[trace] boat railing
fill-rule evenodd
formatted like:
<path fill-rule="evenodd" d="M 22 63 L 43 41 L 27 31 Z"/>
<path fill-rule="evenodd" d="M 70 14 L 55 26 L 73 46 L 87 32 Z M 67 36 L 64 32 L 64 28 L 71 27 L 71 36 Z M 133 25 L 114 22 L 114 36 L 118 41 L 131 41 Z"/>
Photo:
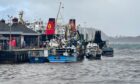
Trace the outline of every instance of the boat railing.
<path fill-rule="evenodd" d="M 51 51 L 50 49 L 49 55 L 53 55 L 57 56 L 64 55 L 73 55 L 71 54 L 75 52 L 71 49 L 52 49 Z"/>

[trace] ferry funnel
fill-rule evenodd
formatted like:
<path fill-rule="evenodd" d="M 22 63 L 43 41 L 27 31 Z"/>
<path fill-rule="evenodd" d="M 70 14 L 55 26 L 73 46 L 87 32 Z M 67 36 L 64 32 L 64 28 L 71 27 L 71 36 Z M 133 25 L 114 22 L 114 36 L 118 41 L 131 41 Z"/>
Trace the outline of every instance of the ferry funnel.
<path fill-rule="evenodd" d="M 46 35 L 51 35 L 55 34 L 55 18 L 49 18 L 49 20 L 47 24 L 46 31 Z"/>

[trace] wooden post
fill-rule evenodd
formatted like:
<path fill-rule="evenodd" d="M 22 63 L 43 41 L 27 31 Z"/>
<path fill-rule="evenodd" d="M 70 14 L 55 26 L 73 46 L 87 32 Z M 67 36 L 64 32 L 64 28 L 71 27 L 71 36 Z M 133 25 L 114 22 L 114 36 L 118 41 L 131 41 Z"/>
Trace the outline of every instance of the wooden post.
<path fill-rule="evenodd" d="M 38 38 L 38 49 L 40 46 L 40 37 L 39 34 L 37 40 Z"/>
<path fill-rule="evenodd" d="M 24 37 L 25 36 L 21 35 L 20 47 L 22 48 L 24 45 Z"/>

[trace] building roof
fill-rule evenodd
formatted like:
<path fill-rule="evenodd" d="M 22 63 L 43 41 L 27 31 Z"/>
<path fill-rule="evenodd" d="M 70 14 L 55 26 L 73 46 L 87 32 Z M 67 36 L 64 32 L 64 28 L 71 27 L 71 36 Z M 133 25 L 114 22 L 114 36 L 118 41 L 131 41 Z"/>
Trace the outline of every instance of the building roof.
<path fill-rule="evenodd" d="M 10 40 L 8 38 L 0 35 L 0 40 Z"/>
<path fill-rule="evenodd" d="M 39 34 L 32 30 L 28 28 L 24 25 L 19 23 L 14 23 L 13 25 L 12 23 L 11 30 L 11 34 L 16 34 L 29 35 L 39 35 Z M 9 24 L 7 24 L 0 22 L 0 34 L 10 34 L 10 28 Z"/>

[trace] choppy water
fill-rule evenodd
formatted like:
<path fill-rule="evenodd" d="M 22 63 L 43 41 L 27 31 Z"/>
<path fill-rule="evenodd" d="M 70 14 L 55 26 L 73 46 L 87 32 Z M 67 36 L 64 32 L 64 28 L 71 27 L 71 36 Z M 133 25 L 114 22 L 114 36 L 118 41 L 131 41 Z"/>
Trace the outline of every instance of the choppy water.
<path fill-rule="evenodd" d="M 77 63 L 55 63 L 35 64 L 24 64 L 4 65 L 0 65 L 0 84 L 140 84 L 140 44 L 112 44 L 115 50 L 115 54 L 113 58 L 107 57 L 102 57 L 102 60 L 95 60 L 91 61 L 85 60 L 83 62 Z"/>

